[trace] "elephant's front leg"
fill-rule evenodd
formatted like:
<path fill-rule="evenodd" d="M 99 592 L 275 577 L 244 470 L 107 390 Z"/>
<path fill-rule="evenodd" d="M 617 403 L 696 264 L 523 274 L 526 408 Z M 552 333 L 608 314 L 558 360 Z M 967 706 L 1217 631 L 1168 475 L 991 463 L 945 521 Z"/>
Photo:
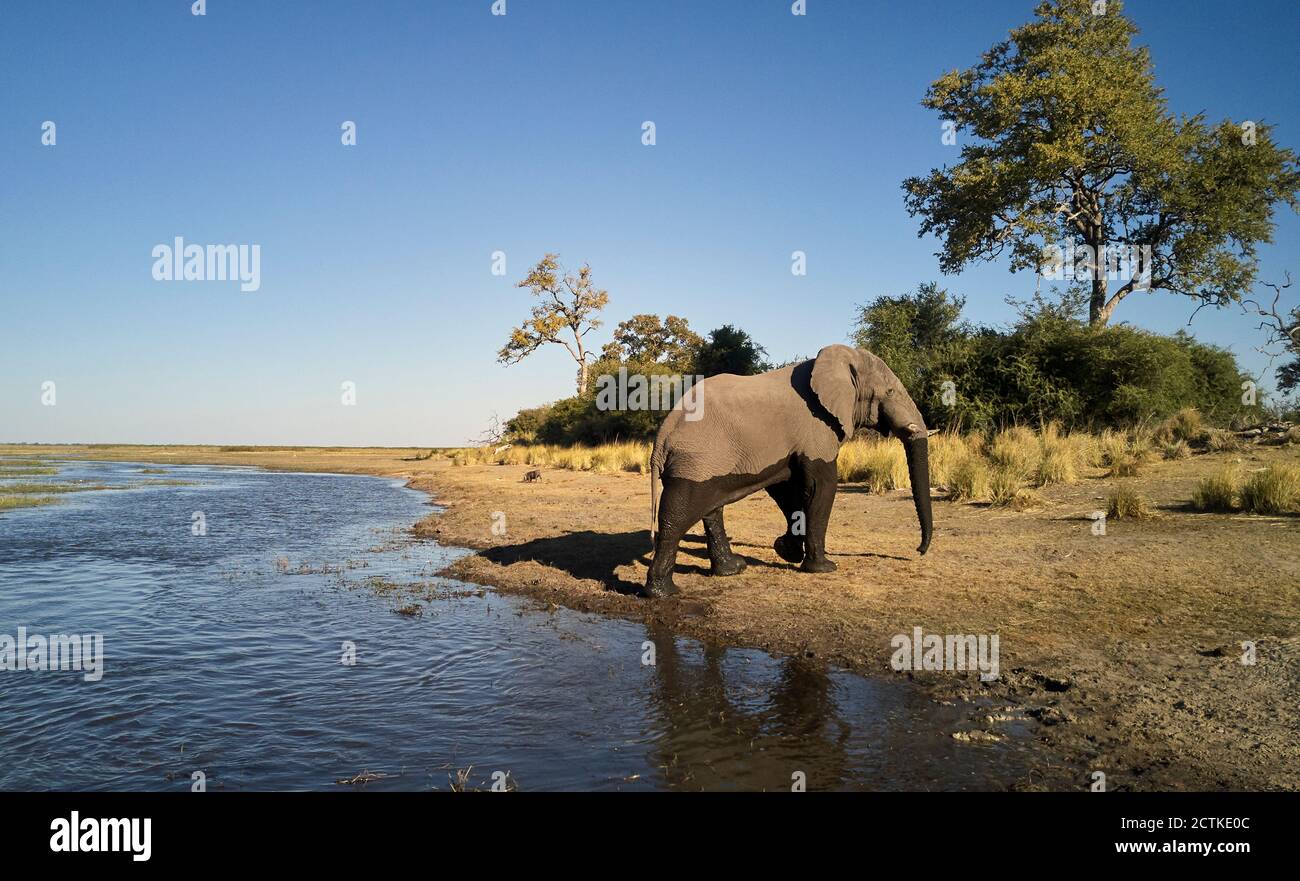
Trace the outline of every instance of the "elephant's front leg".
<path fill-rule="evenodd" d="M 807 520 L 806 552 L 801 567 L 803 571 L 818 573 L 836 571 L 837 565 L 826 557 L 825 540 L 838 482 L 836 461 L 824 462 L 810 460 L 803 463 L 803 481 L 804 501 Z"/>
<path fill-rule="evenodd" d="M 703 517 L 709 556 L 711 563 L 711 574 L 717 576 L 726 576 L 738 574 L 744 571 L 746 567 L 744 559 L 732 552 L 725 530 L 723 518 L 723 508 L 720 506 Z"/>

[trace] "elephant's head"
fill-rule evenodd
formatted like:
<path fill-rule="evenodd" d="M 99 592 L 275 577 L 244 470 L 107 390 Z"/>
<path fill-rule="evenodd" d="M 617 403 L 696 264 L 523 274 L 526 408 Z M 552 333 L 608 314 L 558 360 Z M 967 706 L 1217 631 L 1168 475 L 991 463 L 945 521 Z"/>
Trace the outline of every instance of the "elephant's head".
<path fill-rule="evenodd" d="M 857 428 L 867 427 L 898 438 L 904 445 L 921 534 L 919 553 L 925 554 L 929 547 L 932 531 L 932 517 L 929 488 L 928 449 L 928 431 L 918 408 L 898 378 L 882 360 L 869 352 L 844 345 L 831 345 L 822 349 L 814 361 L 811 377 L 811 390 L 832 419 L 843 443 L 852 438 Z"/>

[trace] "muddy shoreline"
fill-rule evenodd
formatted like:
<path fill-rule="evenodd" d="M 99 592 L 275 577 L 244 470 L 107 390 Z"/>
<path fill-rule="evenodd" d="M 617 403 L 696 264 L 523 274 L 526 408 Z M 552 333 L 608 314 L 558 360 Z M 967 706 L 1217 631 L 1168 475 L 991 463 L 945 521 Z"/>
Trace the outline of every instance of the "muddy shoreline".
<path fill-rule="evenodd" d="M 441 573 L 538 602 L 658 625 L 698 640 L 826 662 L 860 674 L 911 678 L 936 699 L 969 707 L 970 728 L 954 734 L 979 750 L 1013 720 L 1031 720 L 1042 759 L 1032 773 L 1007 788 L 1087 791 L 1100 771 L 1109 790 L 1297 790 L 1300 778 L 1300 518 L 1192 514 L 1184 503 L 1197 479 L 1222 464 L 1222 455 L 1156 464 L 1135 483 L 1155 502 L 1161 516 L 1143 523 L 1114 523 L 1104 540 L 1091 535 L 1088 516 L 1110 483 L 1093 474 L 1072 486 L 1051 487 L 1040 509 L 1013 513 L 936 501 L 934 548 L 925 559 L 915 556 L 915 518 L 907 492 L 873 495 L 851 484 L 840 487 L 828 548 L 841 571 L 809 577 L 780 560 L 769 546 L 783 524 L 774 506 L 754 496 L 727 509 L 734 549 L 751 563 L 745 574 L 712 579 L 699 530 L 684 542 L 676 576 L 681 595 L 651 603 L 628 594 L 643 580 L 650 549 L 644 476 L 545 470 L 542 482 L 522 482 L 527 466 L 453 466 L 445 459 L 418 460 L 414 450 L 240 450 L 182 447 L 10 447 L 0 455 L 61 455 L 169 463 L 256 465 L 275 470 L 327 471 L 403 478 L 440 508 L 412 527 L 414 535 L 476 550 Z M 891 637 L 919 625 L 928 633 L 999 634 L 1001 675 L 992 683 L 968 673 L 897 673 L 889 666 Z M 1246 468 L 1300 457 L 1293 448 L 1244 453 Z M 1242 664 L 1242 641 L 1255 647 L 1255 664 Z"/>

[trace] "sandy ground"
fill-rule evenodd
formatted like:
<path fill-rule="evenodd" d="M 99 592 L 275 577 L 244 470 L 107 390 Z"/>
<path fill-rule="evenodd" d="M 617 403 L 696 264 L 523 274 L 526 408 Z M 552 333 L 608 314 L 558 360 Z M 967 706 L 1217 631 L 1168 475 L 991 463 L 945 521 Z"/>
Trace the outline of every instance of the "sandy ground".
<path fill-rule="evenodd" d="M 1149 465 L 1132 483 L 1160 509 L 1153 521 L 1111 521 L 1104 536 L 1094 535 L 1088 513 L 1103 508 L 1111 482 L 1098 475 L 1042 491 L 1046 505 L 1020 512 L 936 501 L 934 543 L 926 558 L 916 556 L 917 528 L 908 492 L 872 496 L 857 485 L 842 485 L 827 538 L 839 572 L 807 575 L 776 557 L 770 544 L 782 528 L 781 514 L 763 493 L 726 509 L 733 548 L 751 563 L 741 576 L 711 578 L 700 528 L 683 543 L 675 579 L 682 593 L 668 600 L 646 601 L 627 594 L 643 582 L 649 555 L 648 478 L 634 474 L 593 474 L 544 469 L 541 482 L 522 482 L 527 466 L 453 466 L 445 459 L 416 460 L 417 450 L 306 449 L 224 452 L 214 447 L 0 447 L 0 455 L 69 455 L 134 461 L 257 465 L 274 469 L 404 476 L 447 509 L 416 524 L 415 534 L 479 550 L 446 573 L 552 604 L 662 624 L 694 638 L 818 658 L 867 674 L 912 676 L 942 700 L 991 699 L 1007 710 L 986 720 L 989 736 L 998 737 L 1000 715 L 1032 717 L 1046 760 L 1017 789 L 1088 789 L 1097 770 L 1105 774 L 1107 790 L 1300 789 L 1300 516 L 1202 515 L 1186 508 L 1194 484 L 1228 458 L 1239 458 L 1248 470 L 1276 461 L 1300 462 L 1297 448 L 1261 448 Z M 999 635 L 1001 676 L 986 684 L 973 673 L 897 673 L 890 668 L 890 638 L 919 626 L 927 633 Z M 1255 644 L 1255 664 L 1242 663 L 1243 641 Z"/>

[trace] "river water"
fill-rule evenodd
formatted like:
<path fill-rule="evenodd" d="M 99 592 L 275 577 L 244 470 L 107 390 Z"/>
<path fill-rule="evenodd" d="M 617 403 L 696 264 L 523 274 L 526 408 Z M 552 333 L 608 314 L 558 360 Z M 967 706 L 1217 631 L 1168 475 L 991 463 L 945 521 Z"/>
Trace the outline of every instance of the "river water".
<path fill-rule="evenodd" d="M 801 778 L 809 789 L 1002 789 L 1030 766 L 1029 738 L 1015 730 L 1001 744 L 958 743 L 951 733 L 969 726 L 967 709 L 937 704 L 906 680 L 868 678 L 746 649 L 713 647 L 629 622 L 554 609 L 433 575 L 466 551 L 412 539 L 406 530 L 430 510 L 426 496 L 389 479 L 217 467 L 64 461 L 53 480 L 112 488 L 64 494 L 57 505 L 0 512 L 0 635 L 103 635 L 102 677 L 90 682 L 87 670 L 0 670 L 0 790 L 35 790 L 229 790 L 514 788 L 522 789 L 788 789 Z"/>

